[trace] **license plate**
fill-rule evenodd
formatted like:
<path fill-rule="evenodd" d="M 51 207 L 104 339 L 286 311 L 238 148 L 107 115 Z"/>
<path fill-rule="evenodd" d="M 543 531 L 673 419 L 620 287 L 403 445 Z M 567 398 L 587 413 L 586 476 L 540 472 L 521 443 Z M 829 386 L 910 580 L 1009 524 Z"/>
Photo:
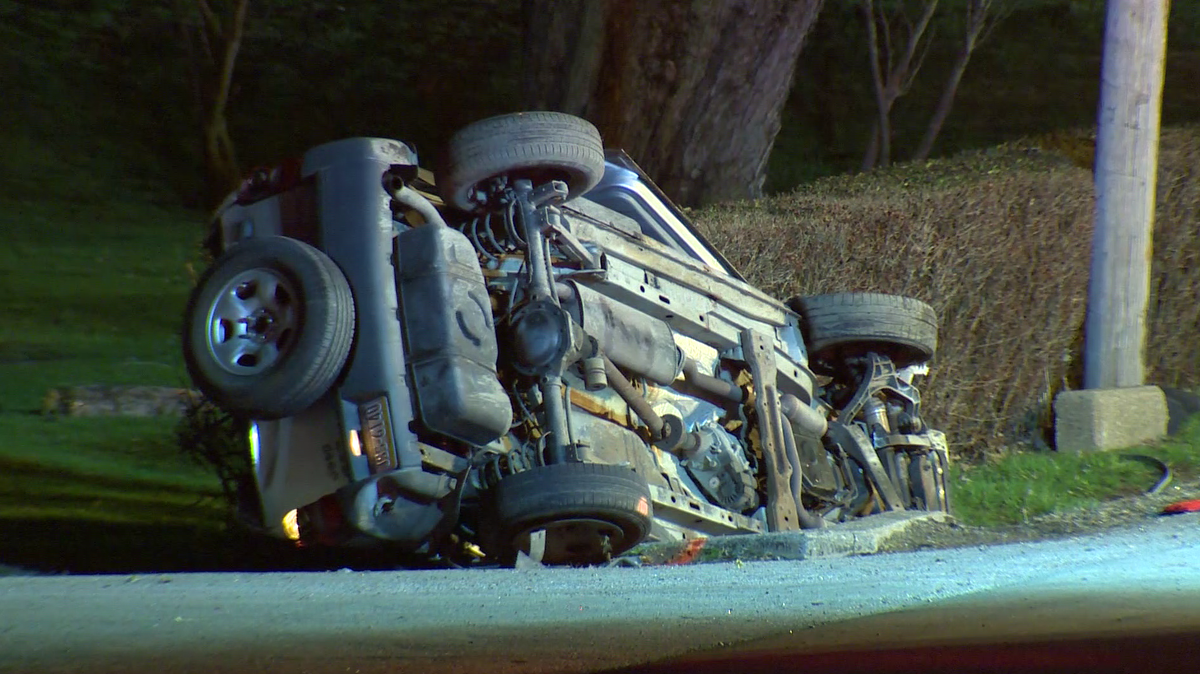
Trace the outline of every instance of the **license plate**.
<path fill-rule="evenodd" d="M 362 443 L 372 474 L 395 469 L 398 465 L 394 449 L 389 405 L 386 397 L 378 397 L 359 406 Z"/>

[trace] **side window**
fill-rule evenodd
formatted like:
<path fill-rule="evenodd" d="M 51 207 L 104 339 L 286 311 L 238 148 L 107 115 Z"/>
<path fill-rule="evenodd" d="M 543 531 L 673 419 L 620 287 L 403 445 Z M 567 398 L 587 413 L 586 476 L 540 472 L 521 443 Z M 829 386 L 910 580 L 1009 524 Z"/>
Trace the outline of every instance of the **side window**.
<path fill-rule="evenodd" d="M 609 189 L 593 190 L 588 194 L 588 199 L 630 218 L 638 223 L 643 234 L 663 244 L 684 252 L 689 252 L 680 247 L 680 242 L 667 231 L 648 209 L 633 195 L 623 189 L 618 187 Z"/>

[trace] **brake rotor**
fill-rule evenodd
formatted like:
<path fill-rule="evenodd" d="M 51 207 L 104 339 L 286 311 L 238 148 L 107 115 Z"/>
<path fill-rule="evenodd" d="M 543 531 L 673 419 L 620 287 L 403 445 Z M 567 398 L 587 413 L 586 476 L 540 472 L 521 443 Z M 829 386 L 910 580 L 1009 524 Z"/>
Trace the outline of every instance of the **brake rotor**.
<path fill-rule="evenodd" d="M 548 564 L 562 564 L 581 565 L 609 561 L 614 548 L 620 548 L 624 537 L 624 531 L 614 523 L 594 518 L 573 518 L 553 521 L 528 528 L 514 537 L 513 544 L 516 549 L 530 553 L 531 537 L 536 531 L 545 531 L 545 544 L 541 562 Z"/>

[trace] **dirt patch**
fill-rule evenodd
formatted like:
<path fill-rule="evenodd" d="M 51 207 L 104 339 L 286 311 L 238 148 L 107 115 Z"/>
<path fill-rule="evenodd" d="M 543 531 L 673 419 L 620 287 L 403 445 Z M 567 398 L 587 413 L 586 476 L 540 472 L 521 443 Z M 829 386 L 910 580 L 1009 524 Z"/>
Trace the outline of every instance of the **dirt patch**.
<path fill-rule="evenodd" d="M 1055 539 L 1076 535 L 1098 533 L 1159 516 L 1164 506 L 1177 501 L 1200 498 L 1200 480 L 1191 480 L 1180 484 L 1170 484 L 1159 493 L 1127 497 L 1107 501 L 1091 507 L 1033 517 L 1020 524 L 995 526 L 971 526 L 954 523 L 921 522 L 889 538 L 881 547 L 881 552 L 891 552 L 988 545 Z"/>

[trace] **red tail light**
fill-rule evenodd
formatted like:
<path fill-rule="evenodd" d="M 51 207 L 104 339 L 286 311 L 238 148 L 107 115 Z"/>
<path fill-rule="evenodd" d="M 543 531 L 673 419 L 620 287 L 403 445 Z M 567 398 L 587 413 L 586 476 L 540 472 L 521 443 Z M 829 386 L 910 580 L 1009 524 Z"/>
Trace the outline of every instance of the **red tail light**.
<path fill-rule="evenodd" d="M 297 158 L 286 160 L 274 167 L 255 169 L 240 185 L 235 202 L 239 205 L 246 205 L 289 190 L 299 184 L 301 177 L 302 160 Z"/>
<path fill-rule="evenodd" d="M 299 509 L 297 515 L 297 522 L 300 536 L 296 543 L 299 548 L 317 544 L 333 546 L 343 543 L 350 538 L 353 533 L 346 520 L 340 503 L 335 495 L 329 494 L 316 501 Z"/>

